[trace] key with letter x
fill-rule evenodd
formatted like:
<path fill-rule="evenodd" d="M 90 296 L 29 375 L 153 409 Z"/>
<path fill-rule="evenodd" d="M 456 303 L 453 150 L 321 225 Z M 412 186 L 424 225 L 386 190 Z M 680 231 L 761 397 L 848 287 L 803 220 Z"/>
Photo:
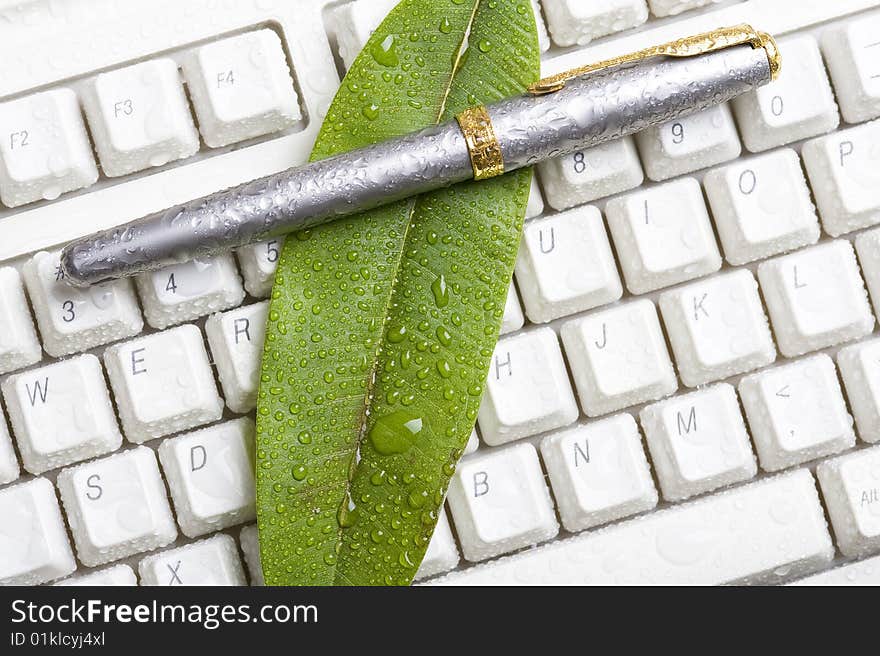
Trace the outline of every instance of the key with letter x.
<path fill-rule="evenodd" d="M 209 586 L 213 585 L 238 586 L 246 585 L 245 575 L 234 539 L 228 535 L 220 534 L 204 540 L 182 547 L 146 557 L 140 563 L 138 567 L 142 585 L 151 586 Z"/>

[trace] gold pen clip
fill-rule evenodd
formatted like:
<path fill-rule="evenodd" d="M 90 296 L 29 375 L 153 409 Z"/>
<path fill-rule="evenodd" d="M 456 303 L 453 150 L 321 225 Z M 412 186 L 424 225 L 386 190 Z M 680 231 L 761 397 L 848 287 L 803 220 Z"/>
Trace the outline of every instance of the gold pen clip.
<path fill-rule="evenodd" d="M 581 76 L 622 64 L 639 61 L 658 56 L 683 57 L 690 57 L 749 43 L 755 48 L 762 48 L 766 50 L 769 62 L 772 79 L 777 78 L 781 68 L 781 58 L 774 39 L 767 33 L 757 31 L 749 25 L 743 24 L 719 29 L 655 46 L 632 53 L 581 67 L 542 79 L 528 88 L 531 95 L 545 95 L 563 89 L 568 81 Z"/>

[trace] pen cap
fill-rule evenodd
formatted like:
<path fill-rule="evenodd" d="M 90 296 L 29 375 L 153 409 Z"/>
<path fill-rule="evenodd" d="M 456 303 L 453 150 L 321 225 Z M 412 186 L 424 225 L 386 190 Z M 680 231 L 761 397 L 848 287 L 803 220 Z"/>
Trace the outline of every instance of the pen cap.
<path fill-rule="evenodd" d="M 503 157 L 505 170 L 511 170 L 581 150 L 726 102 L 771 81 L 771 65 L 765 50 L 745 44 L 697 56 L 684 58 L 660 57 L 624 64 L 570 80 L 558 91 L 544 95 L 527 95 L 499 102 L 488 108 Z"/>

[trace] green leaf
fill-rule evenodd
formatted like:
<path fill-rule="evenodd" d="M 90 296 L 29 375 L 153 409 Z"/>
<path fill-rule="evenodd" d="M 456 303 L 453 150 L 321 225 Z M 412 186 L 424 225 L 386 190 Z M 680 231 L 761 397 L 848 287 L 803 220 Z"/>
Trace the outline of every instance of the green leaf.
<path fill-rule="evenodd" d="M 272 296 L 261 377 L 257 420 L 257 503 L 263 570 L 268 585 L 364 585 L 409 584 L 418 569 L 441 509 L 448 483 L 473 427 L 498 332 L 520 237 L 532 172 L 519 171 L 488 181 L 465 184 L 348 218 L 288 238 L 279 262 Z M 518 94 L 539 75 L 539 50 L 530 0 L 404 0 L 385 20 L 354 63 L 329 110 L 312 156 L 318 159 L 446 121 L 464 108 Z"/>

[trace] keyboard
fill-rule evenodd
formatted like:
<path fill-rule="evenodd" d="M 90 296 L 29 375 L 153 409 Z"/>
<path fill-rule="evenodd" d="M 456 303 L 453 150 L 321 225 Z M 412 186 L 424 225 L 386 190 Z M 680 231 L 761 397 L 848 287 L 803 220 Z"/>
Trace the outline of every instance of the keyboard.
<path fill-rule="evenodd" d="M 516 269 L 478 420 L 417 579 L 419 584 L 880 583 L 880 341 L 876 321 L 880 293 L 880 0 L 822 0 L 537 0 L 544 72 L 550 74 L 722 25 L 748 22 L 777 36 L 785 64 L 779 80 L 729 104 L 538 166 Z M 199 1 L 3 0 L 0 14 L 0 583 L 79 585 L 262 585 L 254 502 L 254 411 L 269 292 L 282 239 L 84 290 L 65 285 L 58 252 L 71 239 L 306 161 L 340 77 L 395 0 L 260 0 L 246 4 Z"/>

